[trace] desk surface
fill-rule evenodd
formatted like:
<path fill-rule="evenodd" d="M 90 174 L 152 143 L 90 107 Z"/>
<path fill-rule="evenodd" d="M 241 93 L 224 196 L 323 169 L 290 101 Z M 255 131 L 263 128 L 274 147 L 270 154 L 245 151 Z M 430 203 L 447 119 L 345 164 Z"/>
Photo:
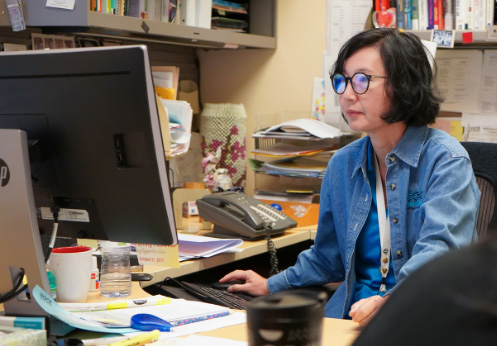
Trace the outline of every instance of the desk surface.
<path fill-rule="evenodd" d="M 350 346 L 359 334 L 360 330 L 357 324 L 349 320 L 326 318 L 323 320 L 322 346 Z M 223 338 L 240 341 L 247 341 L 248 332 L 247 328 L 247 324 L 240 324 L 197 334 L 201 335 L 210 336 Z M 127 299 L 137 299 L 149 296 L 146 292 L 141 289 L 137 282 L 133 282 L 132 295 Z M 93 302 L 115 300 L 115 298 L 106 298 L 101 296 L 99 292 L 91 292 L 87 301 L 88 302 Z"/>
<path fill-rule="evenodd" d="M 350 346 L 358 336 L 360 331 L 358 325 L 350 320 L 343 320 L 339 319 L 325 318 L 323 322 L 322 341 L 321 346 Z M 197 334 L 201 335 L 223 338 L 240 341 L 247 341 L 248 333 L 247 324 L 238 324 L 240 325 L 231 326 Z"/>
<path fill-rule="evenodd" d="M 202 258 L 191 260 L 181 262 L 179 268 L 174 268 L 154 266 L 144 266 L 144 271 L 152 274 L 154 278 L 150 281 L 142 281 L 140 286 L 145 287 L 158 282 L 162 282 L 166 277 L 177 277 L 198 272 L 204 270 L 212 268 L 254 256 L 268 252 L 266 239 L 254 241 L 244 241 L 240 247 L 241 251 L 232 253 L 226 253 L 207 258 Z M 277 249 L 300 243 L 305 241 L 314 239 L 316 226 L 308 226 L 288 230 L 282 235 L 272 239 Z M 207 231 L 200 231 L 198 235 L 203 235 Z"/>

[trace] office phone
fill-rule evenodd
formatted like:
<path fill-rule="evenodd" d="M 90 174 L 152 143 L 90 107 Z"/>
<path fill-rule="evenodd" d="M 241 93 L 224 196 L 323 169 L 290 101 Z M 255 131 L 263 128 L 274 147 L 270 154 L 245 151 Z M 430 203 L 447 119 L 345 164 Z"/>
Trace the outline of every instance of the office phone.
<path fill-rule="evenodd" d="M 213 232 L 205 235 L 221 238 L 227 238 L 240 237 L 247 240 L 253 240 L 265 237 L 268 233 L 271 236 L 282 234 L 285 230 L 296 226 L 297 222 L 282 212 L 261 201 L 242 192 L 237 192 L 227 191 L 208 195 L 196 201 L 197 207 L 201 218 L 214 224 Z"/>

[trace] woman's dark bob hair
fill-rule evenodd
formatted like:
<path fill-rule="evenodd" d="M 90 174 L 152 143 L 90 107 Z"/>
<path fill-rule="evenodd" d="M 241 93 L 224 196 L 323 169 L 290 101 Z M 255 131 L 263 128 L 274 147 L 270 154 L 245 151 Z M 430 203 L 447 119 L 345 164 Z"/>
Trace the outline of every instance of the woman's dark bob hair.
<path fill-rule="evenodd" d="M 435 85 L 436 65 L 433 58 L 433 72 L 428 58 L 430 54 L 416 35 L 406 32 L 401 32 L 396 29 L 383 28 L 363 31 L 349 39 L 340 50 L 337 60 L 331 70 L 331 77 L 336 73 L 343 73 L 344 65 L 349 57 L 362 48 L 370 46 L 377 46 L 379 50 L 388 79 L 388 83 L 385 83 L 387 94 L 392 99 L 392 109 L 382 117 L 387 123 L 404 122 L 408 125 L 421 126 L 433 123 L 439 111 L 442 100 Z"/>

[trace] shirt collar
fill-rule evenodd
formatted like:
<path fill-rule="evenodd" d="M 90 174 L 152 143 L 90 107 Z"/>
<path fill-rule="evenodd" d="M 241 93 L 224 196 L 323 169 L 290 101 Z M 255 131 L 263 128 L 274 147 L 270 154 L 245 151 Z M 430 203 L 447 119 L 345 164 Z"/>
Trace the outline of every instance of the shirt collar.
<path fill-rule="evenodd" d="M 420 158 L 422 149 L 425 142 L 428 137 L 429 128 L 426 126 L 408 126 L 403 136 L 400 141 L 391 153 L 409 165 L 417 168 Z M 371 142 L 368 135 L 364 140 L 362 148 L 362 155 L 358 157 L 357 163 L 353 173 L 354 175 L 359 169 L 363 168 L 363 173 L 367 172 L 368 166 L 368 150 Z"/>
<path fill-rule="evenodd" d="M 426 126 L 408 126 L 403 136 L 400 141 L 391 153 L 395 155 L 400 159 L 413 167 L 417 167 L 418 165 L 423 147 L 428 137 L 429 128 Z"/>

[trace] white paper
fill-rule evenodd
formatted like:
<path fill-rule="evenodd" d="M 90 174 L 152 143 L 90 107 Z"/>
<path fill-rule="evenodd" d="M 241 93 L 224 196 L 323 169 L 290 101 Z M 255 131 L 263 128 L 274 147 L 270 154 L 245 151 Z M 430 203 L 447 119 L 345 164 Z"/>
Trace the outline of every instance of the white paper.
<path fill-rule="evenodd" d="M 328 14 L 327 19 L 329 27 L 327 32 L 328 38 L 327 51 L 328 49 L 328 55 L 336 57 L 339 50 L 346 41 L 355 34 L 364 30 L 364 25 L 366 22 L 372 7 L 372 2 L 369 0 L 328 0 L 327 5 L 327 10 Z"/>
<path fill-rule="evenodd" d="M 424 46 L 428 51 L 427 56 L 430 63 L 430 65 L 432 68 L 433 70 L 433 60 L 436 56 L 437 49 L 437 45 L 435 42 L 431 41 L 421 40 L 421 41 Z"/>
<path fill-rule="evenodd" d="M 210 257 L 236 248 L 243 244 L 243 240 L 239 239 L 220 239 L 179 233 L 178 236 L 180 256 L 199 257 Z"/>
<path fill-rule="evenodd" d="M 497 114 L 497 51 L 493 50 L 485 50 L 483 54 L 483 59 L 482 74 L 480 95 L 479 112 L 482 113 L 488 113 Z"/>
<path fill-rule="evenodd" d="M 466 141 L 484 142 L 497 143 L 497 117 L 493 114 L 464 113 L 463 112 L 461 120 L 461 124 L 464 128 L 463 140 Z"/>
<path fill-rule="evenodd" d="M 171 72 L 163 72 L 153 71 L 152 73 L 154 86 L 165 88 L 173 88 L 173 73 Z"/>
<path fill-rule="evenodd" d="M 247 342 L 237 341 L 221 338 L 196 335 L 191 335 L 174 344 L 176 346 L 189 346 L 193 345 L 212 346 L 245 346 L 249 344 Z"/>
<path fill-rule="evenodd" d="M 46 5 L 48 7 L 60 8 L 63 9 L 74 10 L 75 4 L 75 0 L 47 0 Z"/>
<path fill-rule="evenodd" d="M 465 112 L 474 113 L 478 112 L 478 108 L 480 93 L 480 86 L 482 71 L 482 62 L 483 56 L 481 51 L 475 50 L 438 50 L 436 59 L 438 70 L 437 82 L 444 101 L 441 106 L 442 110 L 446 111 Z"/>
<path fill-rule="evenodd" d="M 293 128 L 300 129 L 310 134 L 319 138 L 332 138 L 339 137 L 341 134 L 340 130 L 336 128 L 321 121 L 316 120 L 309 118 L 303 118 L 289 121 L 271 127 L 266 130 L 261 132 L 262 133 L 272 132 L 281 128 L 287 129 L 287 131 Z"/>

